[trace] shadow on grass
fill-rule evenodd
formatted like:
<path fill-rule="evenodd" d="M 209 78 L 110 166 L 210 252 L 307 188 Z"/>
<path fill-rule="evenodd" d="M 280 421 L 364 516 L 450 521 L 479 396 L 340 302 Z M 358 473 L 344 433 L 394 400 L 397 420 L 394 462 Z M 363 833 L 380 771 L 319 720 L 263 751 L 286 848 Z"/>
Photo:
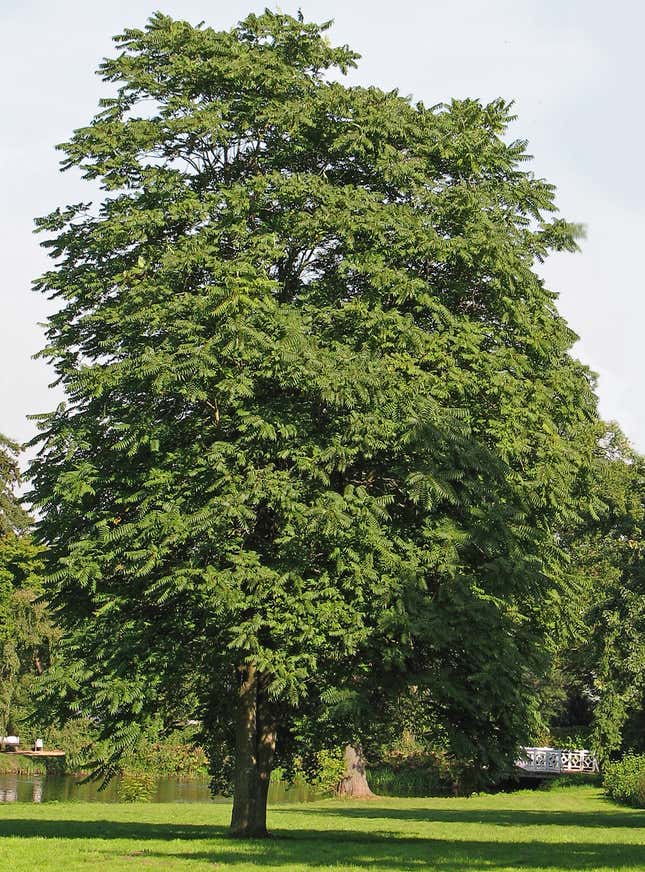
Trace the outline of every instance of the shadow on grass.
<path fill-rule="evenodd" d="M 524 809 L 442 809 L 422 807 L 412 808 L 386 808 L 371 804 L 351 807 L 345 805 L 316 807 L 315 816 L 336 816 L 348 819 L 373 820 L 404 820 L 428 823 L 478 823 L 496 826 L 542 826 L 598 828 L 607 829 L 619 828 L 636 829 L 645 827 L 645 812 L 613 806 L 606 811 L 590 812 L 536 810 Z M 307 814 L 307 810 L 299 807 L 289 808 L 282 807 L 279 811 L 283 815 Z"/>
<path fill-rule="evenodd" d="M 262 871 L 274 867 L 305 869 L 349 867 L 359 869 L 378 869 L 395 871 L 432 869 L 444 872 L 457 872 L 525 867 L 531 870 L 596 870 L 606 867 L 614 872 L 642 870 L 645 848 L 641 845 L 590 843 L 584 842 L 551 843 L 536 841 L 514 843 L 510 842 L 462 841 L 437 840 L 428 838 L 397 838 L 397 833 L 349 833 L 340 830 L 313 834 L 306 831 L 289 831 L 288 838 L 277 838 L 269 841 L 250 843 L 236 851 L 228 841 L 207 851 L 165 853 L 147 850 L 147 857 L 200 861 L 232 869 L 239 865 L 255 862 Z"/>
<path fill-rule="evenodd" d="M 27 818 L 0 820 L 0 838 L 8 836 L 27 838 L 106 839 L 131 839 L 144 841 L 151 840 L 169 841 L 179 839 L 190 841 L 219 838 L 225 838 L 229 829 L 224 826 L 211 825 L 112 821 L 108 820 L 94 820 L 88 821 Z"/>
<path fill-rule="evenodd" d="M 275 866 L 303 869 L 314 869 L 327 866 L 337 868 L 339 863 L 359 869 L 381 868 L 393 872 L 430 868 L 447 872 L 500 869 L 522 866 L 534 870 L 566 869 L 571 870 L 595 870 L 604 866 L 615 871 L 644 869 L 645 865 L 645 847 L 641 844 L 574 842 L 451 840 L 449 833 L 443 838 L 401 836 L 398 832 L 365 832 L 346 830 L 276 830 L 273 839 L 238 843 L 227 838 L 225 826 L 144 823 L 101 820 L 96 821 L 15 819 L 0 821 L 0 836 L 76 839 L 131 840 L 143 846 L 134 853 L 149 858 L 207 862 L 233 869 L 244 864 L 255 863 L 259 869 L 270 869 Z M 402 818 L 401 810 L 340 809 L 328 811 L 351 817 L 379 817 Z M 108 864 L 109 858 L 134 856 L 132 850 L 115 844 L 108 848 L 105 844 L 101 848 Z M 145 847 L 146 841 L 168 842 L 172 840 L 183 840 L 186 850 L 163 852 L 158 845 Z M 480 820 L 482 814 L 493 824 L 494 813 L 451 813 L 450 821 Z M 553 818 L 566 818 L 568 824 L 575 824 L 578 815 L 559 813 L 549 815 L 539 814 L 553 823 Z M 530 813 L 522 812 L 515 821 L 521 827 Z M 447 817 L 435 814 L 422 819 L 430 823 L 434 819 Z"/>

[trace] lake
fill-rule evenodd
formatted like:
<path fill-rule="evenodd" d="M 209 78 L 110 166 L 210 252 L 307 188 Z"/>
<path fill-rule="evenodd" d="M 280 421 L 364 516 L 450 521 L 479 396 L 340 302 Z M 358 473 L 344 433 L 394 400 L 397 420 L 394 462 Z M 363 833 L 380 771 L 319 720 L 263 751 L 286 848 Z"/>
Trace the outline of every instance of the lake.
<path fill-rule="evenodd" d="M 119 780 L 117 776 L 104 790 L 99 790 L 99 785 L 95 783 L 80 784 L 81 776 L 54 776 L 10 774 L 0 774 L 0 803 L 13 802 L 34 802 L 38 803 L 51 801 L 118 802 Z M 211 797 L 207 780 L 187 780 L 167 778 L 159 778 L 156 783 L 150 802 L 224 802 L 229 801 L 224 797 Z M 271 782 L 269 793 L 269 802 L 306 802 L 320 798 L 320 794 L 306 784 L 288 785 L 283 782 Z"/>

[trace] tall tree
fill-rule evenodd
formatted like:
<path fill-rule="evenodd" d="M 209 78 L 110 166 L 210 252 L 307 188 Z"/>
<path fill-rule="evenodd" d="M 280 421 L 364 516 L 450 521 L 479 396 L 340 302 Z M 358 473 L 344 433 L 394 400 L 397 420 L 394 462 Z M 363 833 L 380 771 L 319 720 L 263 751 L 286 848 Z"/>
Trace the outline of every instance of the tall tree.
<path fill-rule="evenodd" d="M 590 375 L 568 353 L 574 338 L 532 267 L 551 250 L 575 249 L 576 228 L 554 217 L 553 188 L 524 169 L 525 142 L 506 140 L 511 108 L 500 99 L 487 106 L 470 100 L 432 108 L 374 88 L 346 87 L 328 74 L 355 65 L 356 53 L 329 45 L 323 27 L 267 11 L 224 33 L 155 15 L 144 30 L 127 30 L 115 40 L 121 52 L 99 69 L 115 89 L 94 120 L 63 145 L 65 168 L 77 167 L 106 190 L 102 203 L 61 208 L 38 222 L 56 264 L 35 285 L 62 304 L 49 323 L 47 348 L 68 402 L 42 419 L 41 451 L 32 468 L 40 531 L 52 561 L 50 593 L 67 638 L 66 671 L 52 674 L 62 701 L 96 715 L 109 749 L 95 766 L 108 777 L 152 711 L 180 712 L 187 687 L 201 710 L 215 774 L 234 779 L 233 832 L 245 836 L 266 834 L 266 795 L 275 754 L 287 760 L 306 731 L 302 720 L 400 682 L 416 684 L 458 751 L 494 771 L 509 762 L 535 713 L 525 674 L 537 668 L 543 637 L 543 598 L 562 578 L 557 530 L 583 503 L 595 405 Z M 351 717 L 337 716 L 333 728 L 341 740 L 353 739 Z"/>

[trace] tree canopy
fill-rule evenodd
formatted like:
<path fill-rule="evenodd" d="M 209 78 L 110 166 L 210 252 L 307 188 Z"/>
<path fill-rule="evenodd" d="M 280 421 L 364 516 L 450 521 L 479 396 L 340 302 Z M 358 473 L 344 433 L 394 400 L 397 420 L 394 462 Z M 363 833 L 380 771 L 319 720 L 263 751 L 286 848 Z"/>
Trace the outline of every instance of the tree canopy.
<path fill-rule="evenodd" d="M 234 832 L 244 835 L 265 833 L 266 790 L 274 757 L 288 758 L 307 718 L 322 722 L 353 697 L 411 685 L 461 755 L 496 772 L 508 764 L 538 715 L 528 677 L 540 670 L 554 590 L 564 583 L 561 531 L 590 506 L 589 463 L 596 442 L 593 378 L 569 353 L 575 339 L 534 267 L 553 250 L 575 250 L 578 228 L 555 216 L 554 188 L 528 171 L 525 141 L 509 139 L 510 103 L 466 100 L 429 108 L 390 91 L 345 85 L 334 78 L 356 64 L 355 52 L 329 44 L 324 26 L 265 11 L 222 33 L 155 14 L 144 30 L 127 30 L 115 39 L 119 52 L 99 69 L 112 90 L 95 118 L 63 145 L 64 165 L 102 183 L 103 200 L 60 208 L 37 222 L 55 263 L 35 286 L 61 304 L 49 321 L 46 350 L 68 399 L 41 420 L 40 452 L 31 469 L 40 537 L 48 546 L 50 598 L 66 634 L 66 669 L 51 674 L 61 701 L 95 717 L 108 744 L 96 770 L 108 775 L 149 715 L 202 716 L 219 773 L 235 768 Z"/>

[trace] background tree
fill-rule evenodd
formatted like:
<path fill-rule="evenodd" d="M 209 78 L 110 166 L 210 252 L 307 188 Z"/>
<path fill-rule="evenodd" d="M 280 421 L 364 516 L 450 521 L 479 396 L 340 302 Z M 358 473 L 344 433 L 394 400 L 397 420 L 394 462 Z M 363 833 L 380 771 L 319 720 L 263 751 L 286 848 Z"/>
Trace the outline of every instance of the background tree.
<path fill-rule="evenodd" d="M 4 536 L 8 533 L 18 533 L 27 529 L 30 524 L 30 519 L 17 497 L 15 490 L 20 483 L 20 471 L 18 460 L 20 446 L 0 433 L 0 536 Z"/>
<path fill-rule="evenodd" d="M 27 725 L 34 706 L 34 694 L 37 680 L 49 663 L 51 647 L 58 634 L 50 620 L 46 604 L 41 600 L 43 563 L 42 548 L 36 545 L 29 536 L 10 533 L 0 537 L 0 736 L 22 732 L 22 726 Z"/>
<path fill-rule="evenodd" d="M 37 600 L 42 591 L 42 548 L 34 543 L 29 533 L 31 520 L 22 507 L 14 489 L 20 485 L 19 446 L 0 434 L 0 737 L 19 731 L 21 724 L 30 713 L 30 699 L 36 676 L 41 673 L 48 660 L 50 642 L 56 634 L 48 618 L 46 606 Z"/>
<path fill-rule="evenodd" d="M 577 522 L 562 532 L 563 546 L 568 558 L 569 590 L 557 600 L 557 620 L 550 638 L 553 654 L 551 671 L 539 690 L 540 705 L 547 724 L 557 731 L 579 734 L 586 744 L 590 742 L 602 757 L 621 748 L 638 747 L 644 708 L 643 691 L 643 629 L 644 590 L 641 576 L 644 505 L 643 459 L 634 451 L 616 425 L 599 423 L 597 429 L 597 445 L 590 468 L 593 505 Z"/>
<path fill-rule="evenodd" d="M 338 739 L 355 739 L 358 727 L 348 713 L 377 689 L 415 685 L 461 757 L 494 773 L 508 764 L 537 715 L 527 676 L 542 669 L 544 599 L 563 579 L 558 530 L 585 508 L 595 409 L 591 377 L 568 353 L 574 339 L 532 266 L 552 249 L 575 249 L 576 228 L 554 217 L 553 187 L 524 170 L 525 143 L 504 138 L 512 116 L 506 103 L 455 102 L 432 109 L 375 88 L 345 87 L 326 73 L 355 65 L 356 53 L 329 45 L 323 27 L 266 11 L 223 33 L 154 15 L 145 30 L 127 30 L 115 40 L 121 53 L 101 64 L 102 77 L 116 87 L 95 119 L 64 146 L 64 164 L 102 182 L 104 201 L 61 208 L 38 222 L 56 264 L 35 286 L 62 304 L 49 323 L 47 349 L 68 402 L 42 419 L 41 451 L 32 468 L 39 532 L 53 566 L 48 590 L 66 633 L 66 669 L 51 673 L 60 704 L 92 712 L 104 735 L 95 771 L 108 777 L 149 717 L 185 710 L 187 687 L 203 719 L 214 775 L 235 781 L 232 830 L 240 836 L 266 833 L 266 794 L 275 755 L 288 764 L 313 720 L 326 719 Z"/>
<path fill-rule="evenodd" d="M 591 702 L 594 746 L 603 758 L 623 749 L 644 750 L 643 725 L 645 721 L 645 576 L 644 572 L 645 460 L 633 451 L 620 431 L 610 429 L 603 440 L 604 455 L 601 470 L 601 492 L 604 508 L 598 518 L 589 523 L 585 532 L 576 542 L 574 557 L 588 592 L 584 617 L 585 630 L 571 660 L 578 673 L 586 679 L 587 688 L 586 696 Z"/>

